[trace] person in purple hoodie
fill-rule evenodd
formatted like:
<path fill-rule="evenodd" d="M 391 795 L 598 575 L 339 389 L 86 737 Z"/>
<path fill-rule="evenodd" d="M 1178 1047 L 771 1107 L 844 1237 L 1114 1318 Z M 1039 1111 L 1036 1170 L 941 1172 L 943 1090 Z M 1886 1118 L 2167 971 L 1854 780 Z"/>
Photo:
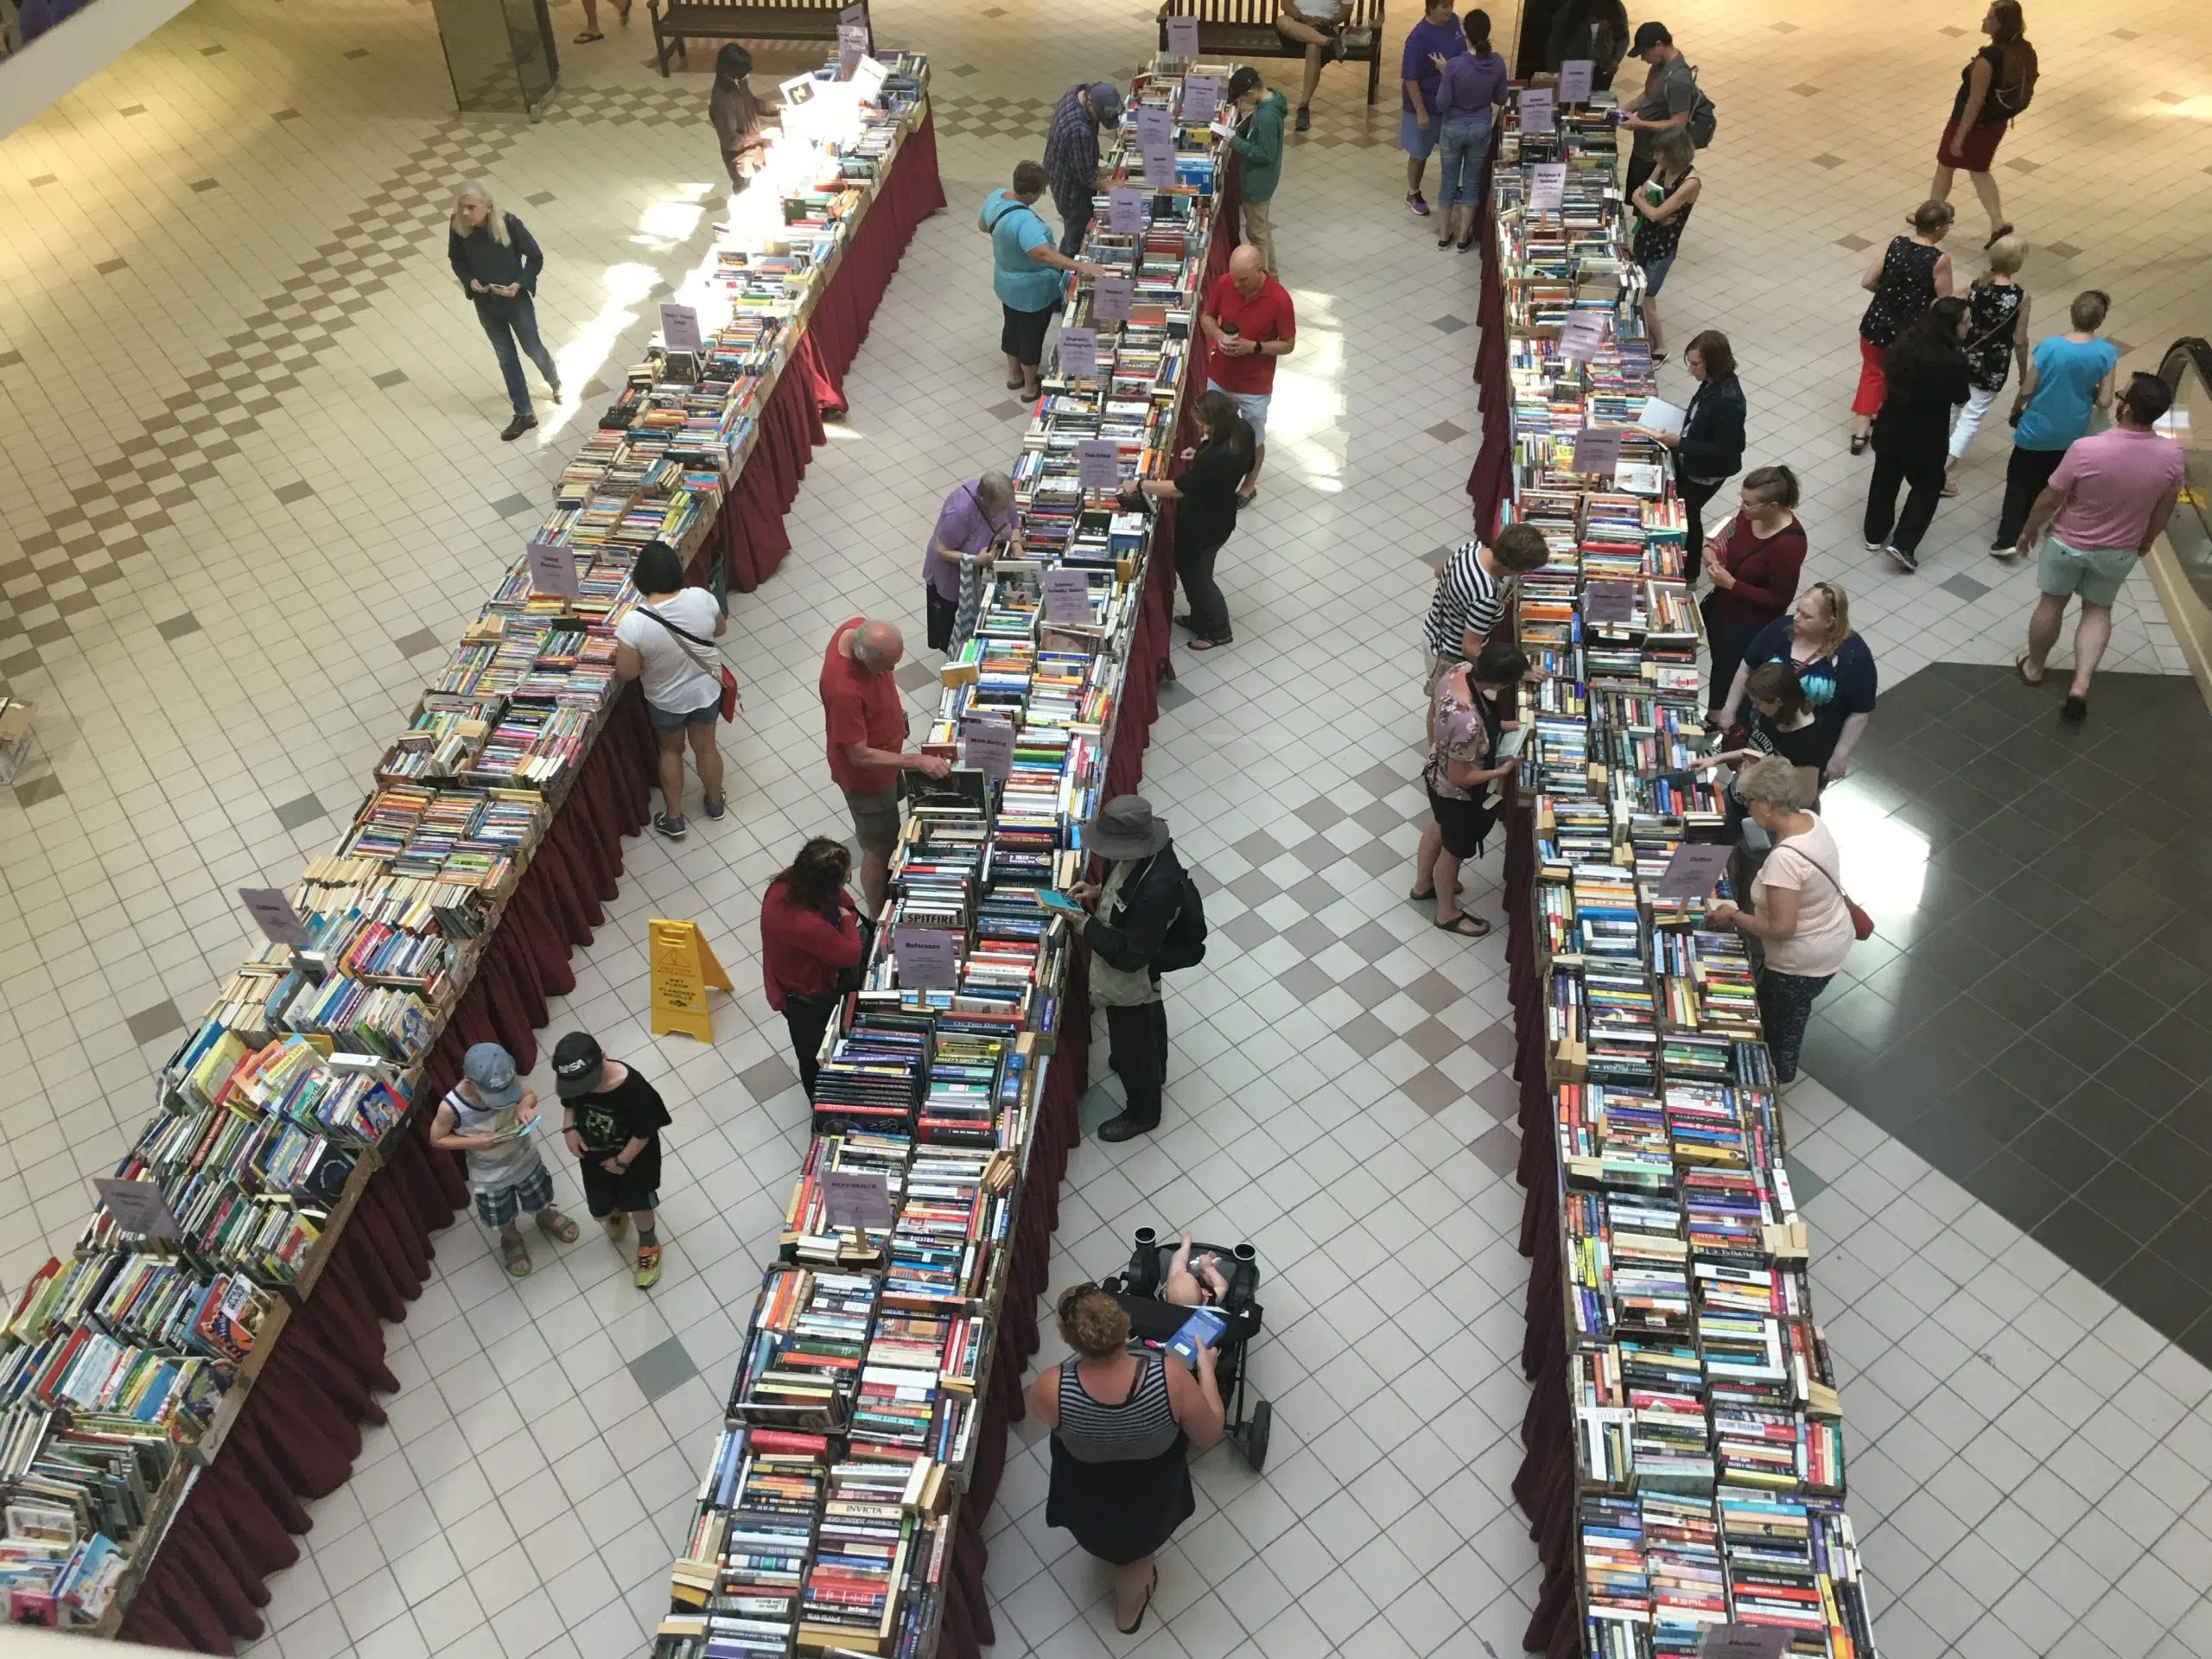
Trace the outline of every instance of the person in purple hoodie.
<path fill-rule="evenodd" d="M 1407 156 L 1408 205 L 1417 215 L 1427 216 L 1432 211 L 1421 191 L 1427 162 L 1441 132 L 1435 109 L 1440 79 L 1438 60 L 1457 58 L 1466 51 L 1465 41 L 1453 16 L 1452 0 L 1428 0 L 1423 17 L 1408 30 L 1402 60 L 1402 110 L 1399 145 Z"/>
<path fill-rule="evenodd" d="M 1463 20 L 1467 51 L 1452 59 L 1439 54 L 1431 59 L 1440 74 L 1433 111 L 1439 125 L 1441 156 L 1440 250 L 1454 245 L 1463 252 L 1473 245 L 1483 167 L 1489 149 L 1497 107 L 1506 99 L 1509 73 L 1505 60 L 1491 49 L 1489 14 L 1472 9 Z"/>

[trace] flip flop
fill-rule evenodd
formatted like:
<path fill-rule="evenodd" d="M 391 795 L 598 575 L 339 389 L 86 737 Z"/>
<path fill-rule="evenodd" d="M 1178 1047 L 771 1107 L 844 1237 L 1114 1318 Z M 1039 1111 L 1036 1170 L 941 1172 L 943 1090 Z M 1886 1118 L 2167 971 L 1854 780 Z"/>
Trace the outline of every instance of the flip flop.
<path fill-rule="evenodd" d="M 605 35 L 601 32 L 588 31 L 575 36 L 572 44 L 582 44 L 596 42 L 603 40 Z"/>
<path fill-rule="evenodd" d="M 1143 1602 L 1135 1620 L 1130 1626 L 1122 1627 L 1116 1620 L 1116 1629 L 1123 1634 L 1135 1635 L 1141 1629 L 1144 1618 L 1157 1587 L 1157 1570 L 1155 1567 L 1153 1570 Z"/>
<path fill-rule="evenodd" d="M 2023 683 L 2031 688 L 2039 686 L 2042 683 L 2041 676 L 2031 677 L 2026 669 L 2027 653 L 2023 652 L 2016 655 L 2014 665 L 2017 675 Z"/>
<path fill-rule="evenodd" d="M 1236 503 L 1240 509 L 1249 506 L 1256 499 L 1256 490 L 1249 493 L 1240 493 L 1236 496 Z"/>
<path fill-rule="evenodd" d="M 2014 228 L 2011 223 L 2007 222 L 2001 225 L 1991 232 L 1984 245 L 1985 250 L 1993 246 L 1996 241 L 2012 232 Z"/>
<path fill-rule="evenodd" d="M 1223 647 L 1232 642 L 1225 639 L 1213 639 L 1194 636 L 1188 643 L 1188 649 L 1198 652 L 1205 652 Z"/>
<path fill-rule="evenodd" d="M 1473 939 L 1478 939 L 1487 937 L 1491 930 L 1490 924 L 1479 918 L 1463 912 L 1457 914 L 1448 921 L 1438 922 L 1433 925 L 1440 931 L 1450 931 L 1459 937 Z"/>

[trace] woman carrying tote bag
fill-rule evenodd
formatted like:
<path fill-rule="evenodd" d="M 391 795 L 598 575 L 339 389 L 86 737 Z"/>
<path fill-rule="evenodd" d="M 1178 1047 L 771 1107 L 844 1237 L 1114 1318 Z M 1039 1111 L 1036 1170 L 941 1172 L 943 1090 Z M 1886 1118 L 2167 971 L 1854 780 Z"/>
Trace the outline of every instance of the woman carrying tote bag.
<path fill-rule="evenodd" d="M 641 550 L 631 576 L 640 599 L 616 626 L 615 671 L 624 679 L 641 681 L 650 722 L 657 740 L 659 780 L 665 809 L 653 819 L 656 830 L 670 840 L 683 840 L 687 829 L 682 810 L 684 746 L 688 738 L 703 791 L 706 816 L 717 820 L 724 815 L 723 763 L 716 745 L 715 720 L 734 718 L 736 683 L 734 674 L 717 661 L 714 642 L 725 632 L 728 620 L 710 591 L 684 586 L 682 565 L 673 548 L 656 540 Z"/>

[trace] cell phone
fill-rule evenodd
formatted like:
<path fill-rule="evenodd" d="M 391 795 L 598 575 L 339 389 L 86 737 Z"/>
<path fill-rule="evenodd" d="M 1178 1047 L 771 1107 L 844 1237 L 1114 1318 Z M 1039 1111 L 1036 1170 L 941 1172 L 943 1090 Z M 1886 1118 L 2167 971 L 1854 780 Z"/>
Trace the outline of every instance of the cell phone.
<path fill-rule="evenodd" d="M 1074 918 L 1087 919 L 1088 914 L 1082 905 L 1067 895 L 1056 890 L 1041 888 L 1034 890 L 1039 907 L 1053 913 Z"/>

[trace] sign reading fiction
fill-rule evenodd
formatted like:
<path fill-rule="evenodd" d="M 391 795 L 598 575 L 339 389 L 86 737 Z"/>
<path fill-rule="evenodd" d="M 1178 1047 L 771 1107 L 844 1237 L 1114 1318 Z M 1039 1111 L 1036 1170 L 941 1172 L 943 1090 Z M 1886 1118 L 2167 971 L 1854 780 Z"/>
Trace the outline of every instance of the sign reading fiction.
<path fill-rule="evenodd" d="M 1678 845 L 1659 878 L 1656 895 L 1662 899 L 1682 899 L 1701 898 L 1710 893 L 1727 865 L 1732 849 L 1726 843 L 1685 843 Z"/>

